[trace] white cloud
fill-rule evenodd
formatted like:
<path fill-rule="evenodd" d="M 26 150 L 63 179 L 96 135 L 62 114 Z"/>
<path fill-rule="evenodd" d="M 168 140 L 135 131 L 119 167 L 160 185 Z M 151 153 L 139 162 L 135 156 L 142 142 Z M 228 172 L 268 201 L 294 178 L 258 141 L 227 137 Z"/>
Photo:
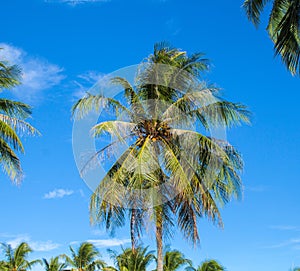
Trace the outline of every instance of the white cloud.
<path fill-rule="evenodd" d="M 269 190 L 269 187 L 264 185 L 259 185 L 255 186 L 246 186 L 245 189 L 250 192 L 254 192 L 259 193 L 265 192 Z"/>
<path fill-rule="evenodd" d="M 13 239 L 9 239 L 5 241 L 5 243 L 11 245 L 12 248 L 16 248 L 21 242 L 25 242 L 29 244 L 29 245 L 33 250 L 38 252 L 43 251 L 50 251 L 58 248 L 59 246 L 60 248 L 60 244 L 54 243 L 54 242 L 49 240 L 47 241 L 32 241 L 31 237 L 29 235 L 25 234 L 21 235 L 8 235 Z"/>
<path fill-rule="evenodd" d="M 8 240 L 4 243 L 11 245 L 12 248 L 16 248 L 21 242 L 29 242 L 30 240 L 30 236 L 28 235 L 11 235 L 11 238 L 13 238 Z"/>
<path fill-rule="evenodd" d="M 77 79 L 72 82 L 75 86 L 75 90 L 73 94 L 73 96 L 76 100 L 82 98 L 86 93 L 88 91 L 97 83 L 100 84 L 101 82 L 101 86 L 106 86 L 108 83 L 107 75 L 104 74 L 99 72 L 93 71 L 88 71 L 84 73 L 77 76 Z"/>
<path fill-rule="evenodd" d="M 80 241 L 73 241 L 68 244 L 71 245 L 71 246 L 80 244 Z"/>
<path fill-rule="evenodd" d="M 48 61 L 40 58 L 31 56 L 26 52 L 22 49 L 5 43 L 0 43 L 0 48 L 4 48 L 0 52 L 0 59 L 9 62 L 10 65 L 15 64 L 19 66 L 22 70 L 22 79 L 21 77 L 22 85 L 13 90 L 16 96 L 19 96 L 23 100 L 28 101 L 32 101 L 40 98 L 39 95 L 43 90 L 49 89 L 59 84 L 65 77 L 62 73 L 63 69 L 57 65 L 49 63 Z"/>
<path fill-rule="evenodd" d="M 300 239 L 291 239 L 289 240 L 288 240 L 284 242 L 269 246 L 264 247 L 267 248 L 271 248 L 269 249 L 280 248 L 292 246 L 294 248 L 299 246 L 300 244 Z"/>
<path fill-rule="evenodd" d="M 74 6 L 82 4 L 94 3 L 101 2 L 107 2 L 110 0 L 45 0 L 46 3 L 61 3 L 70 5 Z"/>
<path fill-rule="evenodd" d="M 129 239 L 120 239 L 115 238 L 111 239 L 92 239 L 84 241 L 87 242 L 92 243 L 95 247 L 99 248 L 112 247 L 123 245 L 131 242 L 131 240 Z M 73 241 L 69 243 L 72 246 L 80 245 L 83 242 L 81 241 Z"/>
<path fill-rule="evenodd" d="M 289 225 L 273 225 L 269 227 L 271 229 L 283 231 L 298 231 L 299 229 L 300 228 L 295 226 Z"/>
<path fill-rule="evenodd" d="M 165 23 L 165 27 L 168 32 L 170 35 L 175 36 L 180 33 L 181 29 L 181 26 L 180 28 L 178 21 L 174 18 L 172 18 L 168 20 Z"/>
<path fill-rule="evenodd" d="M 107 247 L 111 247 L 118 246 L 125 244 L 130 243 L 130 239 L 117 239 L 113 238 L 115 239 L 97 239 L 87 240 L 87 242 L 89 242 L 93 244 L 95 246 L 99 248 Z"/>
<path fill-rule="evenodd" d="M 94 229 L 90 232 L 94 235 L 97 236 L 102 236 L 106 234 L 106 231 L 102 229 Z"/>
<path fill-rule="evenodd" d="M 73 190 L 57 189 L 54 190 L 49 192 L 45 194 L 43 198 L 46 199 L 63 198 L 63 197 L 72 195 L 74 192 Z"/>
<path fill-rule="evenodd" d="M 85 198 L 85 194 L 81 188 L 79 191 L 78 191 L 81 197 Z"/>
<path fill-rule="evenodd" d="M 59 246 L 60 248 L 60 244 L 54 243 L 51 241 L 47 241 L 43 242 L 39 241 L 37 242 L 29 242 L 31 247 L 34 251 L 50 251 L 58 248 Z"/>

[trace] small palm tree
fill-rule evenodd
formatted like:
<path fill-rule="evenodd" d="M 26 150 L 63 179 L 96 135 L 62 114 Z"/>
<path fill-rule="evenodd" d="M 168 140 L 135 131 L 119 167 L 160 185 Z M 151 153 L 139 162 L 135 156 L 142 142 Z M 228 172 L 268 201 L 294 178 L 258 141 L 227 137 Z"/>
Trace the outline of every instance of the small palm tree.
<path fill-rule="evenodd" d="M 101 255 L 100 254 L 94 245 L 88 242 L 83 242 L 79 247 L 77 251 L 75 251 L 70 245 L 71 257 L 66 256 L 68 255 L 63 255 L 68 265 L 72 267 L 71 271 L 93 271 L 97 269 L 101 268 L 105 266 L 105 263 L 99 259 L 97 258 Z"/>
<path fill-rule="evenodd" d="M 57 257 L 51 258 L 49 261 L 45 259 L 43 259 L 43 263 L 45 268 L 45 271 L 62 271 L 67 267 L 67 263 L 60 263 L 59 261 L 60 257 L 58 255 Z"/>
<path fill-rule="evenodd" d="M 192 266 L 192 264 L 191 260 L 185 258 L 184 256 L 180 251 L 176 250 L 167 250 L 164 255 L 163 266 L 163 270 L 166 271 L 174 271 L 178 270 L 187 265 Z"/>
<path fill-rule="evenodd" d="M 110 253 L 112 258 L 114 259 L 116 268 L 111 266 L 106 267 L 102 270 L 107 271 L 146 271 L 147 266 L 152 262 L 155 258 L 152 251 L 147 252 L 147 248 L 143 248 L 139 246 L 139 247 L 136 248 L 134 252 L 130 248 L 124 249 L 122 247 L 122 253 L 118 255 L 115 251 L 109 250 Z"/>
<path fill-rule="evenodd" d="M 20 161 L 15 151 L 24 153 L 24 148 L 20 139 L 20 135 L 26 134 L 29 135 L 34 135 L 38 131 L 25 121 L 31 114 L 31 109 L 29 105 L 20 102 L 14 101 L 8 99 L 0 98 L 0 162 L 2 165 L 4 170 L 13 182 L 19 183 L 23 176 Z M 0 92 L 6 89 L 10 89 L 20 84 L 19 77 L 20 79 L 20 69 L 16 66 L 10 66 L 0 60 Z"/>
<path fill-rule="evenodd" d="M 296 74 L 300 75 L 300 15 L 300 0 L 272 0 L 273 4 L 268 23 L 267 30 L 271 39 L 273 42 L 276 55 L 280 55 L 284 63 L 293 75 Z M 271 0 L 246 0 L 243 5 L 247 14 L 248 18 L 252 21 L 255 26 L 259 26 L 261 13 L 266 5 Z"/>
<path fill-rule="evenodd" d="M 188 267 L 187 266 L 186 271 L 224 271 L 225 269 L 222 265 L 215 260 L 206 260 L 208 261 L 204 261 L 198 268 Z"/>
<path fill-rule="evenodd" d="M 11 245 L 6 244 L 2 243 L 2 244 L 4 251 L 6 260 L 1 263 L 4 268 L 3 270 L 12 271 L 24 271 L 29 270 L 33 267 L 32 266 L 38 263 L 42 264 L 40 260 L 38 260 L 28 261 L 27 259 L 28 255 L 32 252 L 32 250 L 26 242 L 23 242 L 14 249 L 12 249 Z"/>

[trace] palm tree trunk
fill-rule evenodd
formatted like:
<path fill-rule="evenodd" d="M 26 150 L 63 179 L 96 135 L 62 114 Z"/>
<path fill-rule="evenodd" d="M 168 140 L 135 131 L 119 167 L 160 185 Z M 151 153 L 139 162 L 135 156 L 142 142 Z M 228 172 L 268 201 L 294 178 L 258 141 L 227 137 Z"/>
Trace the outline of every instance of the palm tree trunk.
<path fill-rule="evenodd" d="M 155 209 L 156 213 L 156 236 L 157 254 L 157 271 L 163 271 L 163 235 L 162 220 L 161 211 L 159 207 Z"/>
<path fill-rule="evenodd" d="M 135 231 L 134 229 L 136 221 L 136 210 L 134 209 L 131 210 L 130 226 L 131 240 L 132 251 L 134 254 L 135 250 L 136 241 L 135 236 Z"/>

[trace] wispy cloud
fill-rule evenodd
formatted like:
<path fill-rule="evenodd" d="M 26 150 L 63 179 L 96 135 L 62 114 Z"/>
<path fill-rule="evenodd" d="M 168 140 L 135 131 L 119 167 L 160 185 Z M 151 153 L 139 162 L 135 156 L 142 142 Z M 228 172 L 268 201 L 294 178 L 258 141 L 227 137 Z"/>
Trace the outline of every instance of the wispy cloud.
<path fill-rule="evenodd" d="M 11 237 L 4 242 L 12 246 L 12 248 L 16 248 L 21 242 L 27 242 L 31 248 L 35 251 L 39 252 L 43 251 L 43 252 L 47 251 L 51 251 L 56 249 L 60 247 L 60 244 L 54 242 L 49 240 L 47 241 L 33 241 L 29 235 L 28 234 L 24 234 L 20 235 L 8 235 Z"/>
<path fill-rule="evenodd" d="M 270 188 L 268 186 L 262 185 L 258 185 L 254 186 L 245 186 L 245 190 L 250 192 L 254 192 L 261 193 L 266 191 Z"/>
<path fill-rule="evenodd" d="M 95 246 L 99 248 L 107 247 L 111 247 L 118 246 L 125 244 L 130 243 L 130 239 L 117 239 L 113 238 L 115 239 L 95 239 L 87 240 L 87 242 L 89 242 L 93 244 Z"/>
<path fill-rule="evenodd" d="M 101 83 L 102 85 L 106 85 L 108 84 L 107 79 L 107 75 L 104 74 L 96 71 L 88 71 L 86 72 L 78 75 L 76 79 L 72 82 L 75 86 L 75 90 L 73 94 L 73 96 L 76 100 L 82 98 L 86 93 L 89 90 L 97 83 Z"/>
<path fill-rule="evenodd" d="M 299 247 L 300 243 L 300 239 L 289 239 L 289 240 L 276 244 L 268 246 L 263 247 L 266 248 L 273 249 L 277 248 L 290 247 L 295 248 Z"/>
<path fill-rule="evenodd" d="M 297 235 L 297 237 L 287 239 L 286 241 L 279 242 L 276 244 L 268 245 L 263 247 L 263 248 L 268 249 L 281 249 L 279 248 L 290 249 L 299 250 L 300 248 L 300 239 Z M 292 233 L 298 232 L 300 231 L 300 227 L 299 227 L 292 225 L 272 225 L 268 227 L 268 228 L 272 230 L 279 231 L 282 233 L 280 234 L 286 234 L 290 235 Z"/>
<path fill-rule="evenodd" d="M 31 248 L 35 251 L 49 251 L 54 250 L 60 247 L 60 244 L 55 243 L 51 241 L 47 241 L 43 242 L 39 241 L 37 242 L 31 241 L 30 244 Z"/>
<path fill-rule="evenodd" d="M 77 191 L 79 192 L 79 193 L 82 198 L 85 198 L 85 194 L 83 190 L 81 189 Z"/>
<path fill-rule="evenodd" d="M 300 229 L 300 228 L 292 225 L 273 225 L 269 226 L 270 229 L 284 231 L 299 231 Z"/>
<path fill-rule="evenodd" d="M 97 236 L 102 236 L 106 234 L 106 231 L 102 229 L 103 230 L 99 229 L 94 229 L 90 232 L 94 235 Z"/>
<path fill-rule="evenodd" d="M 47 60 L 37 57 L 30 56 L 27 52 L 20 48 L 11 45 L 6 43 L 0 43 L 0 48 L 4 48 L 0 52 L 0 59 L 9 62 L 9 64 L 15 64 L 19 66 L 22 70 L 22 79 L 21 77 L 22 85 L 13 90 L 16 96 L 20 97 L 24 101 L 31 102 L 41 98 L 40 95 L 43 90 L 49 89 L 59 84 L 65 77 L 62 73 L 64 69 L 56 65 L 48 62 Z"/>
<path fill-rule="evenodd" d="M 109 0 L 45 0 L 46 3 L 58 3 L 67 4 L 73 6 L 84 4 L 104 2 L 109 2 Z"/>
<path fill-rule="evenodd" d="M 6 242 L 4 242 L 12 246 L 12 248 L 14 248 L 18 246 L 21 242 L 29 242 L 30 240 L 30 236 L 28 235 L 12 235 L 11 234 L 10 239 L 6 240 Z"/>
<path fill-rule="evenodd" d="M 43 198 L 46 199 L 50 199 L 61 198 L 72 195 L 75 192 L 72 190 L 60 189 L 56 189 L 54 190 L 49 192 L 45 194 Z"/>
<path fill-rule="evenodd" d="M 165 27 L 168 32 L 170 35 L 175 36 L 180 33 L 181 29 L 177 20 L 174 19 L 176 18 L 172 18 L 168 20 L 165 23 Z"/>

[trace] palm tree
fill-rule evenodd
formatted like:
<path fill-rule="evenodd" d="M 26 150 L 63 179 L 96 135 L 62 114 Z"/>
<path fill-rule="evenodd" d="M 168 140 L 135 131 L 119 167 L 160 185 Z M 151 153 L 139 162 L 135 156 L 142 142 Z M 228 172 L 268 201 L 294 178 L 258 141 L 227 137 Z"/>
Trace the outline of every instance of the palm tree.
<path fill-rule="evenodd" d="M 14 151 L 24 153 L 24 148 L 20 139 L 20 135 L 26 134 L 29 135 L 35 135 L 37 132 L 30 124 L 25 121 L 31 114 L 31 109 L 29 105 L 19 102 L 1 98 L 0 101 L 0 162 L 2 165 L 4 170 L 12 181 L 18 184 L 21 180 L 23 175 L 20 160 Z M 19 77 L 20 79 L 20 69 L 16 66 L 10 66 L 5 63 L 0 61 L 0 91 L 6 89 L 10 89 L 20 84 Z"/>
<path fill-rule="evenodd" d="M 186 52 L 169 47 L 164 44 L 157 44 L 154 49 L 154 53 L 142 64 L 136 79 L 137 86 L 133 87 L 125 78 L 114 78 L 111 83 L 121 85 L 124 89 L 124 100 L 116 100 L 101 94 L 89 94 L 74 105 L 73 112 L 80 118 L 90 111 L 104 107 L 122 116 L 122 120 L 103 121 L 93 127 L 93 136 L 99 137 L 106 133 L 112 136 L 113 142 L 99 151 L 96 155 L 110 155 L 111 147 L 126 142 L 129 146 L 115 162 L 92 195 L 90 206 L 92 222 L 104 222 L 109 230 L 125 224 L 126 206 L 131 206 L 131 210 L 141 209 L 140 218 L 133 223 L 139 230 L 144 224 L 144 219 L 150 218 L 154 222 L 157 247 L 157 271 L 163 271 L 163 238 L 171 234 L 170 230 L 174 223 L 174 214 L 179 218 L 177 222 L 185 237 L 196 243 L 199 239 L 197 228 L 197 219 L 205 215 L 221 224 L 220 215 L 217 202 L 226 203 L 233 195 L 238 196 L 241 188 L 241 181 L 238 173 L 242 168 L 241 158 L 236 150 L 227 142 L 210 137 L 200 132 L 201 128 L 208 131 L 211 126 L 229 126 L 249 121 L 249 113 L 243 105 L 217 99 L 218 89 L 195 79 L 207 68 L 207 61 L 199 54 L 188 56 Z M 193 122 L 196 128 L 191 128 Z"/>
<path fill-rule="evenodd" d="M 175 271 L 180 269 L 187 265 L 192 266 L 192 264 L 191 260 L 185 258 L 183 254 L 180 251 L 176 250 L 169 250 L 169 249 L 164 253 L 163 266 L 163 270 L 166 271 Z"/>
<path fill-rule="evenodd" d="M 67 263 L 60 263 L 59 261 L 60 257 L 58 255 L 57 257 L 51 258 L 50 261 L 43 259 L 43 263 L 45 268 L 45 271 L 63 271 L 67 267 Z"/>
<path fill-rule="evenodd" d="M 267 28 L 269 35 L 274 44 L 275 54 L 280 55 L 283 62 L 293 75 L 297 74 L 300 75 L 300 26 L 300 0 L 273 0 L 273 4 Z M 271 0 L 245 0 L 244 4 L 244 8 L 249 19 L 255 26 L 259 26 L 261 13 L 266 5 Z"/>
<path fill-rule="evenodd" d="M 143 248 L 139 246 L 140 247 L 136 247 L 134 252 L 129 248 L 126 249 L 122 248 L 122 253 L 118 254 L 115 251 L 109 250 L 110 253 L 112 258 L 114 259 L 116 268 L 111 266 L 106 267 L 102 270 L 107 271 L 146 271 L 147 266 L 152 262 L 155 258 L 151 251 L 147 253 L 147 248 Z"/>
<path fill-rule="evenodd" d="M 2 243 L 2 244 L 4 251 L 6 260 L 2 262 L 2 264 L 4 268 L 4 270 L 11 271 L 24 271 L 29 270 L 33 267 L 32 266 L 38 263 L 42 264 L 40 260 L 38 260 L 28 261 L 27 259 L 28 255 L 32 252 L 32 250 L 27 243 L 23 242 L 14 249 L 12 249 L 11 245 L 6 244 Z"/>
<path fill-rule="evenodd" d="M 79 247 L 77 251 L 75 251 L 70 245 L 71 257 L 66 256 L 68 255 L 63 255 L 68 265 L 72 266 L 72 271 L 93 271 L 102 267 L 105 266 L 105 263 L 99 259 L 97 258 L 101 255 L 100 254 L 94 245 L 88 242 L 83 242 Z"/>
<path fill-rule="evenodd" d="M 184 270 L 189 271 L 223 271 L 226 269 L 216 261 L 214 260 L 206 260 L 208 261 L 204 261 L 197 269 L 192 267 L 188 267 Z"/>

